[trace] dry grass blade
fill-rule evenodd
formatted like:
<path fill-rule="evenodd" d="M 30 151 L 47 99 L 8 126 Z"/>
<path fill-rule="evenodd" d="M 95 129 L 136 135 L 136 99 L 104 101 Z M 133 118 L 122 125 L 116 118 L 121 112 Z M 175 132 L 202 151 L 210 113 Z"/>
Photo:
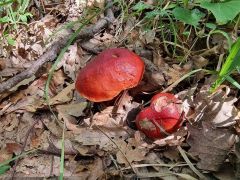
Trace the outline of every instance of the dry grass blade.
<path fill-rule="evenodd" d="M 179 146 L 177 146 L 178 149 L 183 158 L 191 169 L 198 177 L 202 179 L 206 179 L 206 178 L 201 172 L 196 169 L 187 156 L 184 150 Z"/>

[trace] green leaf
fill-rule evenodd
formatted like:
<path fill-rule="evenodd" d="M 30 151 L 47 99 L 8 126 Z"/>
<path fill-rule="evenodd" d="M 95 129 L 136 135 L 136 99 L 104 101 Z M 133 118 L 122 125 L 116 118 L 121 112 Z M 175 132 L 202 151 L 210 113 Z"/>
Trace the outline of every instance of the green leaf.
<path fill-rule="evenodd" d="M 145 16 L 145 18 L 150 19 L 152 19 L 159 15 L 163 15 L 161 11 L 162 10 L 152 10 L 154 11 L 147 12 Z"/>
<path fill-rule="evenodd" d="M 13 2 L 13 0 L 5 0 L 7 1 L 2 1 L 0 2 L 0 6 L 3 6 L 9 4 Z"/>
<path fill-rule="evenodd" d="M 175 8 L 177 5 L 178 4 L 170 4 L 164 9 L 166 10 Z"/>
<path fill-rule="evenodd" d="M 15 41 L 13 38 L 8 35 L 7 37 L 6 35 L 6 39 L 8 43 L 9 44 L 13 46 L 14 46 L 16 42 Z"/>
<path fill-rule="evenodd" d="M 7 16 L 3 16 L 5 17 L 0 18 L 0 23 L 4 23 L 9 22 L 12 20 Z"/>
<path fill-rule="evenodd" d="M 240 0 L 229 0 L 227 1 L 214 3 L 202 1 L 200 5 L 201 7 L 206 9 L 212 12 L 214 16 L 216 19 L 217 23 L 223 25 L 221 24 L 226 24 L 227 22 L 232 20 L 239 14 L 240 10 Z"/>
<path fill-rule="evenodd" d="M 233 79 L 230 76 L 231 73 L 240 66 L 240 38 L 238 38 L 236 42 L 233 45 L 227 58 L 225 62 L 222 66 L 222 67 L 218 75 L 218 79 L 216 80 L 212 86 L 211 91 L 213 91 L 219 87 L 226 79 L 230 82 L 235 86 L 238 88 L 239 88 L 239 84 Z"/>
<path fill-rule="evenodd" d="M 221 69 L 220 73 L 219 74 L 220 78 L 222 76 L 224 76 L 232 72 L 236 67 L 240 66 L 240 38 L 238 38 L 236 42 L 233 45 L 231 49 L 230 53 L 227 58 Z"/>
<path fill-rule="evenodd" d="M 30 17 L 34 16 L 30 13 L 26 13 L 24 14 L 19 16 L 19 18 L 20 18 L 22 22 L 27 22 L 27 18 Z"/>
<path fill-rule="evenodd" d="M 146 9 L 149 9 L 151 6 L 143 2 L 139 2 L 135 5 L 134 5 L 132 9 L 137 11 L 140 12 Z"/>
<path fill-rule="evenodd" d="M 188 36 L 190 35 L 190 31 L 185 31 L 184 30 L 183 35 Z"/>
<path fill-rule="evenodd" d="M 206 27 L 208 27 L 210 29 L 215 30 L 217 28 L 216 24 L 210 23 L 206 23 Z"/>
<path fill-rule="evenodd" d="M 22 22 L 27 22 L 27 16 L 25 15 L 20 15 L 20 18 Z"/>
<path fill-rule="evenodd" d="M 1 166 L 0 169 L 0 175 L 4 174 L 5 172 L 9 170 L 11 166 L 7 165 L 3 165 L 5 166 Z"/>
<path fill-rule="evenodd" d="M 231 77 L 227 75 L 226 77 L 226 81 L 227 80 L 233 85 L 237 88 L 240 89 L 240 84 L 235 80 Z"/>
<path fill-rule="evenodd" d="M 179 20 L 187 24 L 189 24 L 193 26 L 197 26 L 202 17 L 206 16 L 205 15 L 204 13 L 197 9 L 195 9 L 191 10 L 180 7 L 176 7 L 173 11 L 173 14 L 177 20 Z"/>

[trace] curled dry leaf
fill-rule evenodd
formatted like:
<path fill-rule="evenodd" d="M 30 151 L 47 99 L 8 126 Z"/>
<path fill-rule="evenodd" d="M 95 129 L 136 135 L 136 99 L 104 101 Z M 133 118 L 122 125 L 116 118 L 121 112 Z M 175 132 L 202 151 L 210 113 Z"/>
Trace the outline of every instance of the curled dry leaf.
<path fill-rule="evenodd" d="M 62 59 L 58 65 L 57 64 L 57 68 L 63 67 L 64 71 L 64 73 L 68 76 L 73 80 L 75 80 L 76 74 L 76 73 L 79 69 L 79 68 L 83 66 L 84 62 L 82 62 L 82 50 L 77 45 L 77 43 L 74 44 L 68 47 L 68 51 L 66 52 L 65 53 Z"/>
<path fill-rule="evenodd" d="M 201 91 L 194 96 L 193 96 L 195 89 L 196 88 L 189 90 L 192 92 L 186 91 L 179 94 L 182 98 L 186 98 L 183 100 L 183 104 L 187 118 L 190 120 L 195 122 L 200 121 L 212 122 L 216 127 L 225 127 L 230 126 L 236 123 L 236 121 L 240 120 L 239 113 L 239 112 L 235 106 L 234 107 L 234 102 L 236 102 L 238 98 L 228 96 L 224 89 L 218 89 L 214 94 L 210 94 L 209 91 L 210 87 L 209 85 L 205 85 L 199 90 Z M 189 97 L 189 93 L 191 94 Z"/>
<path fill-rule="evenodd" d="M 207 122 L 201 122 L 202 126 L 200 128 L 187 124 L 188 129 L 190 134 L 187 140 L 187 143 L 192 147 L 189 151 L 193 156 L 197 156 L 200 160 L 201 161 L 197 163 L 198 168 L 210 171 L 218 171 L 224 162 L 227 157 L 227 155 L 231 149 L 234 144 L 236 139 L 236 135 L 234 134 L 233 133 L 231 129 L 214 128 L 211 123 Z"/>
<path fill-rule="evenodd" d="M 153 143 L 158 146 L 167 146 L 165 145 L 172 146 L 176 146 L 181 145 L 184 140 L 185 140 L 185 136 L 187 135 L 187 129 L 183 127 L 182 126 L 179 130 L 171 135 L 170 135 L 165 138 L 157 140 L 156 139 Z"/>

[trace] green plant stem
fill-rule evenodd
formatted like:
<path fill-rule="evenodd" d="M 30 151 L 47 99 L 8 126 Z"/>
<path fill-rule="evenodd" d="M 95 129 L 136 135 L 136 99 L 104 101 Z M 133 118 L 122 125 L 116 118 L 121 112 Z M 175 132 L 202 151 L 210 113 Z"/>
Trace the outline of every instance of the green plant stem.
<path fill-rule="evenodd" d="M 0 164 L 0 168 L 3 166 L 7 165 L 11 162 L 17 159 L 27 155 L 34 152 L 38 150 L 39 149 L 34 149 L 30 150 L 15 157 L 11 159 L 5 161 L 1 163 Z"/>

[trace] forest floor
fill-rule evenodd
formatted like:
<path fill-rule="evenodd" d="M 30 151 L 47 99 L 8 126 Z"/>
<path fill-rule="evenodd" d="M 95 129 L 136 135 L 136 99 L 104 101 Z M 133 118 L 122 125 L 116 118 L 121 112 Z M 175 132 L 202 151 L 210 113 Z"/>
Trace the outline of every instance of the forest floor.
<path fill-rule="evenodd" d="M 240 144 L 239 140 L 240 126 L 240 84 L 240 58 L 240 17 L 239 0 L 219 1 L 174 1 L 162 0 L 128 1 L 118 0 L 114 1 L 96 0 L 83 1 L 77 0 L 30 1 L 26 0 L 20 1 L 5 0 L 0 3 L 0 149 L 0 178 L 37 177 L 69 177 L 79 179 L 134 179 L 138 178 L 151 179 L 236 179 L 240 177 Z M 145 64 L 144 76 L 138 86 L 120 93 L 117 97 L 109 101 L 93 103 L 82 97 L 75 89 L 76 78 L 80 69 L 84 68 L 89 61 L 107 48 L 127 48 L 141 57 Z M 173 132 L 168 133 L 161 138 L 151 139 L 136 128 L 135 120 L 138 113 L 148 105 L 152 97 L 159 92 L 167 92 L 175 95 L 181 107 L 181 126 Z"/>

